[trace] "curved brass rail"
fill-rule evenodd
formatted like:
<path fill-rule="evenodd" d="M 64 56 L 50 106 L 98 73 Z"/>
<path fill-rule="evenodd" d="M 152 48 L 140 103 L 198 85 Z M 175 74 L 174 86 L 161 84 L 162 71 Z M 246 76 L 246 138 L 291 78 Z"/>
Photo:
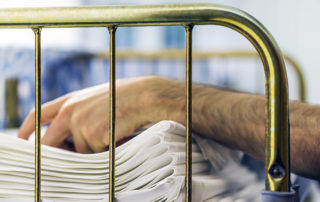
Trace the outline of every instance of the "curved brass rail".
<path fill-rule="evenodd" d="M 285 66 L 281 52 L 278 46 L 266 28 L 251 16 L 244 12 L 234 8 L 224 6 L 205 4 L 174 4 L 170 5 L 149 5 L 127 6 L 87 7 L 68 7 L 54 8 L 0 9 L 0 27 L 7 28 L 25 28 L 68 27 L 101 27 L 120 26 L 179 25 L 183 26 L 190 25 L 219 25 L 231 28 L 242 34 L 251 42 L 258 52 L 264 65 L 265 72 L 266 92 L 266 157 L 266 190 L 288 192 L 290 188 L 289 183 L 290 170 L 289 155 L 288 100 L 288 87 Z M 192 173 L 187 173 L 188 177 Z"/>
<path fill-rule="evenodd" d="M 133 59 L 155 60 L 159 60 L 163 59 L 166 60 L 185 60 L 185 51 L 182 49 L 168 49 L 152 51 L 149 52 L 145 51 L 140 51 L 128 49 L 119 49 L 117 52 L 117 59 L 128 59 L 135 60 Z M 256 52 L 248 50 L 239 50 L 217 51 L 204 51 L 194 50 L 192 56 L 195 59 L 202 59 L 207 60 L 205 59 L 220 58 L 254 58 L 259 56 Z M 302 68 L 294 58 L 287 54 L 283 52 L 283 56 L 285 60 L 293 70 L 295 72 L 298 82 L 299 87 L 298 92 L 300 101 L 305 102 L 306 100 L 306 85 L 305 78 L 303 73 Z M 109 52 L 104 52 L 91 56 L 95 57 L 105 59 L 109 58 Z"/>

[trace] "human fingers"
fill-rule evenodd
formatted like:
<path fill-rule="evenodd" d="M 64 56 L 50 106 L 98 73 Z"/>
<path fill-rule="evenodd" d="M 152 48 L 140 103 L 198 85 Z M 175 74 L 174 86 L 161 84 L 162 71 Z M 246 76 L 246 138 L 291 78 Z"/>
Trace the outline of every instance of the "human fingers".
<path fill-rule="evenodd" d="M 93 153 L 93 150 L 92 150 L 79 129 L 80 128 L 75 128 L 71 129 L 73 140 L 76 152 L 83 153 Z"/>
<path fill-rule="evenodd" d="M 66 138 L 72 135 L 74 145 L 77 152 L 84 153 L 92 153 L 92 151 L 83 137 L 83 135 L 80 129 L 80 125 L 88 124 L 86 118 L 86 114 L 90 112 L 84 114 L 78 112 L 81 112 L 81 109 L 87 109 L 86 105 L 91 102 L 92 96 L 85 99 L 81 96 L 81 92 L 77 92 L 77 93 L 65 102 L 63 106 L 61 106 L 58 113 L 54 119 L 51 123 L 43 138 L 42 143 L 48 145 L 58 147 L 62 146 Z M 76 118 L 83 121 L 86 120 L 85 123 L 74 123 L 75 117 L 85 117 L 80 119 Z"/>
<path fill-rule="evenodd" d="M 69 123 L 70 117 L 66 114 L 69 112 L 63 111 L 62 111 L 54 118 L 44 135 L 42 139 L 42 142 L 43 144 L 52 146 L 57 147 L 61 146 L 63 142 L 67 137 L 71 135 L 69 129 Z"/>
<path fill-rule="evenodd" d="M 102 96 L 98 97 L 82 104 L 75 109 L 72 117 L 70 127 L 75 138 L 80 138 L 74 135 L 78 134 L 82 137 L 79 140 L 80 145 L 78 150 L 89 150 L 85 147 L 88 145 L 92 151 L 96 153 L 100 152 L 105 151 L 106 145 L 103 144 L 102 139 L 107 129 L 107 109 L 106 105 L 107 99 L 106 100 L 107 94 Z M 76 141 L 75 143 L 76 149 L 78 145 Z M 87 145 L 84 145 L 83 138 Z M 85 148 L 87 149 L 80 149 Z M 84 153 L 83 151 L 80 152 Z"/>
<path fill-rule="evenodd" d="M 66 95 L 58 98 L 42 105 L 41 110 L 41 120 L 42 124 L 46 124 L 52 121 L 52 120 L 56 115 L 63 104 L 70 96 L 70 93 Z M 27 116 L 22 124 L 19 129 L 18 136 L 19 138 L 28 139 L 34 130 L 35 124 L 35 111 L 36 110 L 32 109 Z"/>
<path fill-rule="evenodd" d="M 119 115 L 121 116 L 117 116 L 116 120 L 115 129 L 115 140 L 118 146 L 118 141 L 126 139 L 132 135 L 134 135 L 136 131 L 147 123 L 142 117 L 138 115 L 136 116 L 131 116 L 129 115 L 123 116 Z M 101 123 L 105 125 L 106 130 L 102 133 L 103 135 L 101 138 L 104 148 L 108 147 L 110 143 L 110 138 L 109 121 L 104 123 Z"/>

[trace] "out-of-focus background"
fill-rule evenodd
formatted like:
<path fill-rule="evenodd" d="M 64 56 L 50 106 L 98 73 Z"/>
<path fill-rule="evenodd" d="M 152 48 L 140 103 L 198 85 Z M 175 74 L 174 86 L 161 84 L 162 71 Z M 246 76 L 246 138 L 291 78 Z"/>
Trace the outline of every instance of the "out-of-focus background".
<path fill-rule="evenodd" d="M 103 83 L 108 81 L 108 59 L 100 56 L 108 50 L 108 32 L 106 28 L 50 28 L 42 30 L 42 101 L 46 102 L 71 91 Z M 319 86 L 320 64 L 319 50 L 320 44 L 320 23 L 317 22 L 320 17 L 320 2 L 315 0 L 303 1 L 293 0 L 285 0 L 253 1 L 247 0 L 237 1 L 207 0 L 202 3 L 216 3 L 236 7 L 249 13 L 265 25 L 277 41 L 283 52 L 292 57 L 301 67 L 306 80 L 307 102 L 319 104 L 320 100 Z M 0 128 L 18 127 L 34 104 L 34 33 L 29 29 L 0 29 Z M 244 91 L 264 94 L 264 75 L 261 61 L 255 57 L 213 57 L 209 58 L 194 59 L 193 80 L 197 82 L 227 86 Z M 168 49 L 185 49 L 185 35 L 183 27 L 131 27 L 129 28 L 118 28 L 116 37 L 117 51 L 123 51 L 127 50 L 145 53 L 161 52 Z M 253 47 L 245 38 L 234 31 L 220 26 L 199 26 L 194 28 L 193 42 L 195 51 L 216 52 L 243 51 L 254 51 Z M 133 59 L 120 58 L 117 62 L 117 78 L 121 78 L 152 74 L 177 79 L 184 79 L 184 68 L 185 62 L 182 58 L 175 59 L 139 58 Z M 126 0 L 119 1 L 115 0 L 93 0 L 89 1 L 81 0 L 49 0 L 45 1 L 35 0 L 13 0 L 9 1 L 0 1 L 0 8 L 23 7 L 76 6 L 134 4 L 185 3 L 194 3 L 194 1 Z M 298 81 L 296 75 L 288 63 L 288 74 L 291 99 L 299 100 Z"/>

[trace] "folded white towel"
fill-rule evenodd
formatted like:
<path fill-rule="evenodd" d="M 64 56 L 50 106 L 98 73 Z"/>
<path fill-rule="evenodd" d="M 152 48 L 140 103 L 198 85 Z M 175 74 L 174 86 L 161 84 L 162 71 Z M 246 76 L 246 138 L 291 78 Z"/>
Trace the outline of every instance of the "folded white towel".
<path fill-rule="evenodd" d="M 116 148 L 116 180 L 116 196 L 119 202 L 134 201 L 182 201 L 184 197 L 185 151 L 185 127 L 173 121 L 161 121 L 122 145 Z M 104 201 L 108 200 L 109 160 L 109 151 L 96 154 L 82 154 L 42 145 L 42 185 L 41 189 L 43 199 L 58 201 Z M 260 192 L 246 192 L 248 185 L 260 185 L 256 180 L 255 176 L 237 163 L 241 156 L 240 152 L 231 150 L 212 141 L 195 135 L 195 141 L 192 146 L 193 186 L 193 201 L 204 201 L 209 199 L 213 201 L 219 198 L 227 197 L 237 199 L 256 199 Z M 0 198 L 30 198 L 34 196 L 34 143 L 4 134 L 0 134 Z"/>

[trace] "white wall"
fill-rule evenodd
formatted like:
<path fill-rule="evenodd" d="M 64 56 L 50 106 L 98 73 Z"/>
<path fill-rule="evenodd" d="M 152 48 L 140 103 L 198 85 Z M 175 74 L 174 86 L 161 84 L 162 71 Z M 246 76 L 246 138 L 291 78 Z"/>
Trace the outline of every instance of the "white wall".
<path fill-rule="evenodd" d="M 220 3 L 234 5 L 239 8 L 246 11 L 255 17 L 267 27 L 276 40 L 283 51 L 288 53 L 295 58 L 302 65 L 307 81 L 307 100 L 310 102 L 320 104 L 319 78 L 320 72 L 320 59 L 319 55 L 320 51 L 320 25 L 319 21 L 320 17 L 320 1 L 314 0 L 301 1 L 297 0 L 285 0 L 277 1 L 279 0 L 258 1 L 242 0 L 241 2 L 237 1 L 214 1 Z"/>

